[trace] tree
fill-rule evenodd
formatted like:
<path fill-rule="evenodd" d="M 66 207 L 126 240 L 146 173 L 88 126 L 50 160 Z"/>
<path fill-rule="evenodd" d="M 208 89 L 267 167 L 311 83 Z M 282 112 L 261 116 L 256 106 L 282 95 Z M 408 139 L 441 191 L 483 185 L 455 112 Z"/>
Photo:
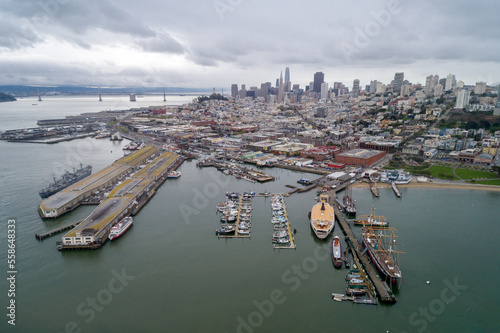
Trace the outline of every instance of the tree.
<path fill-rule="evenodd" d="M 495 172 L 500 176 L 500 166 L 495 166 L 497 165 L 493 166 L 492 167 L 492 171 Z"/>
<path fill-rule="evenodd" d="M 478 123 L 477 123 L 474 121 L 468 121 L 465 126 L 465 129 L 469 130 L 470 129 L 478 129 Z"/>

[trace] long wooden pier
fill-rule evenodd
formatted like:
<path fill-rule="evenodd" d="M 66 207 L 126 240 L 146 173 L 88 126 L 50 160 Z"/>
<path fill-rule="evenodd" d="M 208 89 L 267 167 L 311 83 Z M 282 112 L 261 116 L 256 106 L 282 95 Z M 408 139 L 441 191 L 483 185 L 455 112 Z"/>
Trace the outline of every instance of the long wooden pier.
<path fill-rule="evenodd" d="M 39 234 L 35 234 L 35 238 L 38 240 L 42 240 L 49 237 L 64 231 L 67 230 L 72 229 L 78 225 L 81 221 L 80 219 L 80 221 L 67 225 L 63 226 L 45 233 Z"/>
<path fill-rule="evenodd" d="M 362 253 L 362 248 L 347 222 L 341 212 L 337 204 L 333 202 L 334 211 L 338 221 L 344 232 L 347 241 L 352 250 L 352 255 L 355 263 L 359 269 L 361 274 L 368 283 L 367 287 L 372 294 L 377 296 L 382 303 L 396 303 L 397 300 L 390 289 L 380 278 L 372 264 L 370 262 L 368 256 L 364 253 Z"/>

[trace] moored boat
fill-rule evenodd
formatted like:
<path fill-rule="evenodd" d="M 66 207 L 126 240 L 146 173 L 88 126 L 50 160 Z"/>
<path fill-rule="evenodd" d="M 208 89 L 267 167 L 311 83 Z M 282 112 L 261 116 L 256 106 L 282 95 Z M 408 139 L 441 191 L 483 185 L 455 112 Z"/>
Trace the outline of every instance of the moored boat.
<path fill-rule="evenodd" d="M 173 171 L 169 173 L 167 177 L 168 178 L 177 178 L 181 176 L 181 172 L 179 171 Z"/>
<path fill-rule="evenodd" d="M 354 219 L 354 224 L 357 225 L 370 226 L 382 227 L 386 227 L 390 226 L 386 219 L 385 216 L 375 216 L 374 213 L 374 205 L 372 205 L 372 210 L 371 215 L 361 215 L 359 219 L 355 220 Z"/>
<path fill-rule="evenodd" d="M 234 233 L 236 230 L 235 226 L 229 225 L 228 226 L 224 226 L 219 229 L 216 229 L 216 235 L 226 235 Z"/>
<path fill-rule="evenodd" d="M 323 239 L 325 238 L 333 231 L 335 223 L 335 219 L 334 210 L 332 206 L 328 203 L 329 195 L 325 194 L 321 194 L 319 198 L 319 202 L 313 206 L 311 213 L 311 227 L 318 238 Z"/>
<path fill-rule="evenodd" d="M 334 267 L 339 268 L 343 267 L 342 266 L 343 261 L 341 245 L 340 240 L 338 236 L 333 237 L 331 247 L 332 245 L 332 259 Z"/>
<path fill-rule="evenodd" d="M 362 227 L 362 237 L 363 243 L 372 261 L 383 279 L 390 285 L 399 288 L 401 284 L 402 274 L 396 259 L 395 253 L 402 253 L 393 249 L 394 243 L 394 232 L 392 232 L 390 236 L 383 234 L 384 228 L 379 228 L 368 226 Z"/>
<path fill-rule="evenodd" d="M 108 237 L 111 241 L 121 236 L 132 226 L 133 222 L 133 221 L 132 217 L 128 216 L 129 217 L 126 217 L 117 224 L 111 228 L 110 233 Z"/>

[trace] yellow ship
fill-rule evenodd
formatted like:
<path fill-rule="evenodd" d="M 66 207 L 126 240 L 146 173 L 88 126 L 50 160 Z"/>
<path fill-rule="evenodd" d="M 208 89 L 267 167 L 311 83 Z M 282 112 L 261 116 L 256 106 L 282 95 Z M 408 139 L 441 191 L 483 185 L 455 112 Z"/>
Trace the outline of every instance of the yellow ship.
<path fill-rule="evenodd" d="M 333 230 L 335 225 L 335 218 L 334 211 L 333 207 L 329 203 L 329 195 L 325 194 L 321 194 L 318 203 L 313 206 L 311 213 L 311 226 L 313 230 L 317 237 L 321 239 L 325 239 Z"/>

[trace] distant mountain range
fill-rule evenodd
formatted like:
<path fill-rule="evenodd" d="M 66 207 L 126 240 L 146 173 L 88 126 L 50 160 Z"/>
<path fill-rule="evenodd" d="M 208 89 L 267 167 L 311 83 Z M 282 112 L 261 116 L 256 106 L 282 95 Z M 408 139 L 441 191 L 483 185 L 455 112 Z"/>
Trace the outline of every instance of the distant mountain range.
<path fill-rule="evenodd" d="M 38 95 L 38 90 L 41 95 L 98 95 L 98 86 L 34 86 L 12 85 L 5 85 L 0 87 L 0 92 L 19 97 Z M 162 94 L 164 87 L 150 87 L 138 86 L 136 87 L 101 87 L 100 90 L 102 94 Z M 165 87 L 165 93 L 170 94 L 176 93 L 183 94 L 209 93 L 212 92 L 212 88 L 193 88 L 171 87 Z"/>

